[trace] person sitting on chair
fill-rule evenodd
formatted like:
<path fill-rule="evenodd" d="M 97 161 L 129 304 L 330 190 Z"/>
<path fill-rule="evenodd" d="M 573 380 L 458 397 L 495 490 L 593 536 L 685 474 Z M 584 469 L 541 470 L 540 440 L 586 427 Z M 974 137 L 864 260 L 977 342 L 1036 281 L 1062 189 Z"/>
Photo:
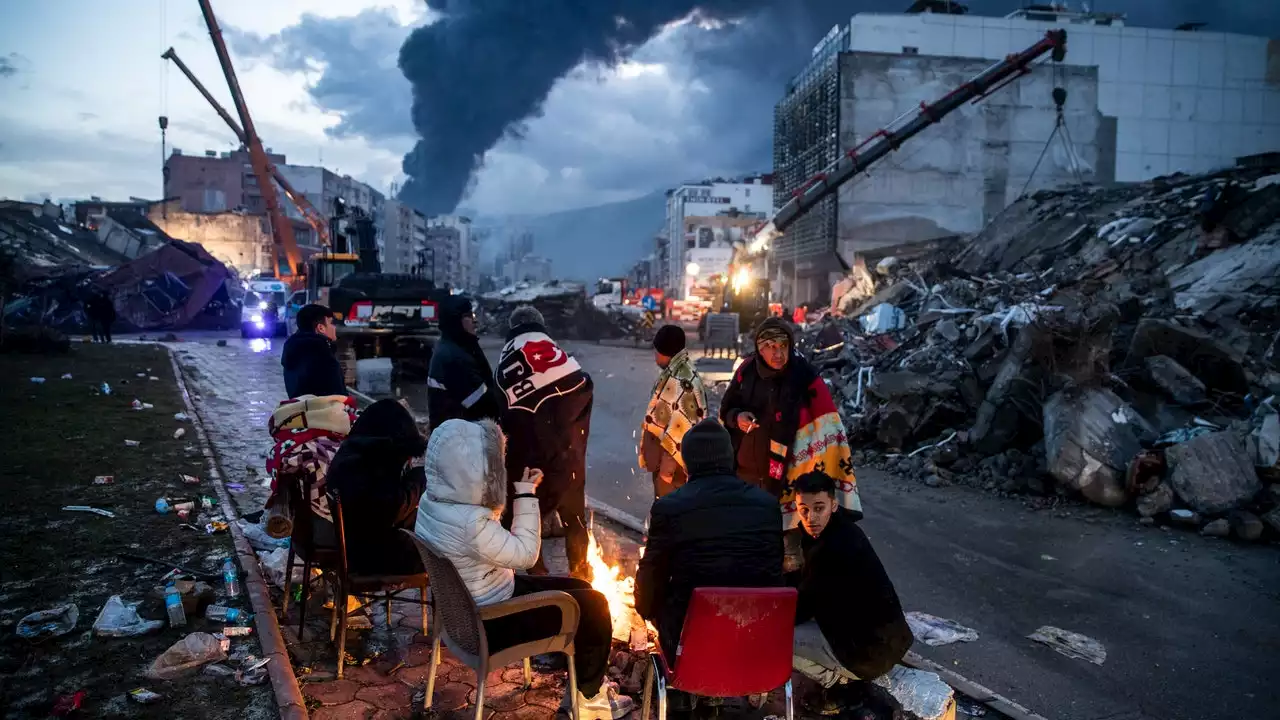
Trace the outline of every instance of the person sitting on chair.
<path fill-rule="evenodd" d="M 605 679 L 613 633 L 607 598 L 582 580 L 573 577 L 517 575 L 514 570 L 531 568 L 540 555 L 541 513 L 536 491 L 543 477 L 540 470 L 525 468 L 521 480 L 512 484 L 514 491 L 510 531 L 499 522 L 507 501 L 508 480 L 505 464 L 505 437 L 496 423 L 487 419 L 476 423 L 452 418 L 435 428 L 428 443 L 426 459 L 426 487 L 419 504 L 415 532 L 429 547 L 452 563 L 478 606 L 503 602 L 515 596 L 550 590 L 565 591 L 577 601 L 581 612 L 575 640 L 574 664 L 579 690 L 576 700 L 580 720 L 619 720 L 632 711 L 634 703 Z M 490 653 L 556 634 L 561 626 L 560 611 L 546 606 L 483 621 Z M 572 700 L 566 695 L 563 708 Z"/>
<path fill-rule="evenodd" d="M 869 706 L 871 681 L 887 672 L 902 659 L 914 640 L 892 583 L 868 539 L 848 510 L 838 506 L 836 480 L 822 471 L 811 471 L 797 478 L 793 484 L 800 523 L 804 531 L 801 540 L 804 561 L 801 569 L 789 577 L 799 592 L 794 640 L 793 669 L 819 683 L 822 697 L 811 699 L 812 709 L 824 715 L 835 714 L 846 708 L 859 708 L 856 720 L 874 720 L 880 715 Z"/>

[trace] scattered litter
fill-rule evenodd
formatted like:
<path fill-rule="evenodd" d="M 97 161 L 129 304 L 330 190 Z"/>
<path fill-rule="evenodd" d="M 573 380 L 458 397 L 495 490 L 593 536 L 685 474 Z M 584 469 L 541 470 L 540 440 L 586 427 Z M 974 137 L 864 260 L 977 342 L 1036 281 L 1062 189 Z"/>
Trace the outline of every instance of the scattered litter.
<path fill-rule="evenodd" d="M 237 672 L 231 668 L 219 663 L 206 666 L 203 672 L 207 675 L 215 677 L 233 677 Z"/>
<path fill-rule="evenodd" d="M 195 476 L 184 474 L 180 474 L 179 476 L 183 483 L 192 485 L 197 484 L 201 482 L 200 478 Z"/>
<path fill-rule="evenodd" d="M 240 483 L 236 483 L 226 483 L 227 490 L 233 493 L 242 493 L 246 490 L 244 484 Z"/>
<path fill-rule="evenodd" d="M 259 685 L 265 682 L 267 678 L 266 665 L 270 662 L 271 658 L 257 658 L 252 655 L 244 657 L 241 668 L 236 674 L 236 679 L 243 686 Z"/>
<path fill-rule="evenodd" d="M 124 442 L 125 446 L 130 447 L 138 447 L 140 444 L 140 442 L 135 440 L 126 439 Z"/>
<path fill-rule="evenodd" d="M 174 439 L 181 439 L 185 434 L 185 428 L 179 428 L 174 431 L 173 436 Z"/>
<path fill-rule="evenodd" d="M 874 683 L 884 688 L 902 705 L 902 709 L 911 717 L 918 717 L 924 720 L 938 720 L 947 716 L 954 702 L 954 691 L 935 673 L 897 665 L 889 673 L 876 679 Z"/>
<path fill-rule="evenodd" d="M 1058 559 L 1053 556 L 1047 554 L 1043 554 L 1039 557 L 1043 560 L 1048 561 L 1054 561 Z"/>
<path fill-rule="evenodd" d="M 46 380 L 44 377 L 31 377 L 29 382 L 36 384 L 44 384 Z"/>
<path fill-rule="evenodd" d="M 21 619 L 18 623 L 15 631 L 18 636 L 30 640 L 42 640 L 66 635 L 74 629 L 78 621 L 78 606 L 73 603 L 69 603 L 48 609 L 31 613 Z"/>
<path fill-rule="evenodd" d="M 985 717 L 989 710 L 983 705 L 975 701 L 964 698 L 956 698 L 957 710 L 957 714 L 972 717 Z"/>
<path fill-rule="evenodd" d="M 145 672 L 148 678 L 160 680 L 171 680 L 184 676 L 209 663 L 220 662 L 226 659 L 226 653 L 221 640 L 211 634 L 198 632 L 188 635 L 174 644 L 157 658 Z"/>
<path fill-rule="evenodd" d="M 149 379 L 151 381 L 157 381 L 160 379 L 156 376 L 149 376 L 148 380 Z"/>
<path fill-rule="evenodd" d="M 68 695 L 59 696 L 54 703 L 51 714 L 58 717 L 62 717 L 70 715 L 82 709 L 87 693 L 83 689 L 72 694 Z"/>
<path fill-rule="evenodd" d="M 107 383 L 102 383 L 99 388 L 101 394 L 106 395 L 111 395 L 111 386 Z"/>
<path fill-rule="evenodd" d="M 69 505 L 62 508 L 63 511 L 86 512 L 96 514 L 104 517 L 113 518 L 115 517 L 114 513 L 103 509 L 82 505 Z"/>
<path fill-rule="evenodd" d="M 114 484 L 114 476 L 108 475 L 100 475 L 95 477 L 92 484 L 97 485 L 103 485 Z"/>
<path fill-rule="evenodd" d="M 290 544 L 289 537 L 279 538 L 272 537 L 260 523 L 252 523 L 241 517 L 237 522 L 245 538 L 255 551 L 269 552 L 279 548 L 288 548 Z"/>
<path fill-rule="evenodd" d="M 151 704 L 161 699 L 161 695 L 145 688 L 138 688 L 129 692 L 130 699 L 140 704 L 146 705 Z"/>
<path fill-rule="evenodd" d="M 1106 651 L 1102 644 L 1093 639 L 1083 635 L 1051 626 L 1043 626 L 1027 637 L 1033 640 L 1049 646 L 1059 653 L 1071 658 L 1085 660 L 1101 666 L 1106 660 Z"/>
<path fill-rule="evenodd" d="M 174 414 L 174 420 L 181 422 L 185 422 L 190 419 L 188 415 L 184 412 L 179 412 Z"/>
<path fill-rule="evenodd" d="M 252 635 L 253 628 L 249 626 L 228 625 L 223 628 L 222 634 L 227 637 L 243 637 Z"/>
<path fill-rule="evenodd" d="M 977 631 L 959 624 L 951 620 L 916 611 L 906 612 L 905 617 L 915 638 L 929 646 L 934 647 L 943 646 L 958 642 L 973 642 L 979 638 Z"/>
<path fill-rule="evenodd" d="M 229 526 L 227 522 L 218 520 L 209 522 L 205 526 L 205 530 L 206 534 L 213 534 L 227 531 Z"/>
<path fill-rule="evenodd" d="M 74 379 L 71 373 L 66 373 L 61 376 L 61 379 L 66 380 Z"/>
<path fill-rule="evenodd" d="M 164 627 L 164 621 L 158 620 L 151 621 L 143 620 L 136 611 L 137 604 L 125 604 L 120 595 L 113 595 L 106 602 L 93 624 L 93 632 L 100 637 L 129 637 L 142 635 L 154 632 Z"/>
<path fill-rule="evenodd" d="M 135 399 L 131 404 L 132 409 L 137 410 L 144 410 L 153 409 L 154 405 L 149 403 L 145 403 Z"/>

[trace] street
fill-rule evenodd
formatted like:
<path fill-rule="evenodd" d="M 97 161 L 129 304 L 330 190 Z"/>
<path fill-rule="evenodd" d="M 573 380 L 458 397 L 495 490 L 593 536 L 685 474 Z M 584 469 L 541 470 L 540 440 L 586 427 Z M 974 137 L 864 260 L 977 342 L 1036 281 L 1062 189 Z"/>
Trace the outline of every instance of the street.
<path fill-rule="evenodd" d="M 930 488 L 869 470 L 859 473 L 866 529 L 894 581 L 905 607 L 954 620 L 979 631 L 978 641 L 935 649 L 917 643 L 915 651 L 1044 715 L 1071 720 L 1205 719 L 1274 716 L 1280 693 L 1274 680 L 1280 648 L 1280 556 L 1275 547 L 1242 545 L 1185 532 L 1143 527 L 1131 515 L 1081 505 L 1033 512 L 1016 499 L 999 498 L 963 487 Z M 240 503 L 249 509 L 264 496 L 261 452 L 269 445 L 264 420 L 283 392 L 278 360 L 281 341 L 244 341 L 230 335 L 192 334 L 175 344 L 214 444 L 224 456 L 245 457 L 244 467 L 226 467 L 227 481 L 247 484 Z M 564 344 L 595 380 L 595 401 L 589 452 L 588 494 L 641 519 L 648 513 L 650 479 L 635 468 L 635 432 L 657 372 L 648 350 L 579 343 Z M 1104 665 L 1068 658 L 1025 637 L 1046 624 L 1093 637 L 1108 650 Z M 416 411 L 424 411 L 420 392 L 405 392 Z M 499 342 L 486 337 L 483 344 L 495 361 Z"/>

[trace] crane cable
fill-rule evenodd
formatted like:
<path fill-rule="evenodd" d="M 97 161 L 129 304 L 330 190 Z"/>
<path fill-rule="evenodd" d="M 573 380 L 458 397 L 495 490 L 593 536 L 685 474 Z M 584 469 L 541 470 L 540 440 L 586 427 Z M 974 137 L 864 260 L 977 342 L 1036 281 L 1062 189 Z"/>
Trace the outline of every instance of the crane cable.
<path fill-rule="evenodd" d="M 1062 63 L 1054 62 L 1053 69 L 1054 88 L 1052 94 L 1056 109 L 1056 119 L 1054 127 L 1039 156 L 1018 197 L 1024 196 L 1032 183 L 1044 158 L 1056 137 L 1063 145 L 1071 172 L 1079 184 L 1084 180 L 1081 166 L 1083 165 L 1071 139 L 1065 119 L 1064 109 L 1067 93 L 1063 86 L 1063 73 Z"/>

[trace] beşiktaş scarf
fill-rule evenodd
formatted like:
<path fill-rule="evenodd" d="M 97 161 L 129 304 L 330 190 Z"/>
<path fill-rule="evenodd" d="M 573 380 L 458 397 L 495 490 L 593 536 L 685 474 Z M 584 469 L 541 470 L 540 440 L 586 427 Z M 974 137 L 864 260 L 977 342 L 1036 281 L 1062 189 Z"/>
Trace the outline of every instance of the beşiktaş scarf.
<path fill-rule="evenodd" d="M 674 356 L 660 374 L 655 384 L 642 426 L 643 431 L 657 438 L 663 450 L 677 461 L 681 467 L 686 469 L 681 450 L 681 442 L 686 432 L 695 424 L 707 416 L 707 406 L 703 384 L 695 369 L 687 350 L 683 350 Z"/>
<path fill-rule="evenodd" d="M 536 414 L 540 405 L 548 399 L 573 392 L 588 382 L 578 362 L 555 343 L 539 326 L 530 324 L 516 328 L 516 333 L 503 347 L 495 376 L 498 385 L 505 397 L 508 409 L 517 409 Z"/>

